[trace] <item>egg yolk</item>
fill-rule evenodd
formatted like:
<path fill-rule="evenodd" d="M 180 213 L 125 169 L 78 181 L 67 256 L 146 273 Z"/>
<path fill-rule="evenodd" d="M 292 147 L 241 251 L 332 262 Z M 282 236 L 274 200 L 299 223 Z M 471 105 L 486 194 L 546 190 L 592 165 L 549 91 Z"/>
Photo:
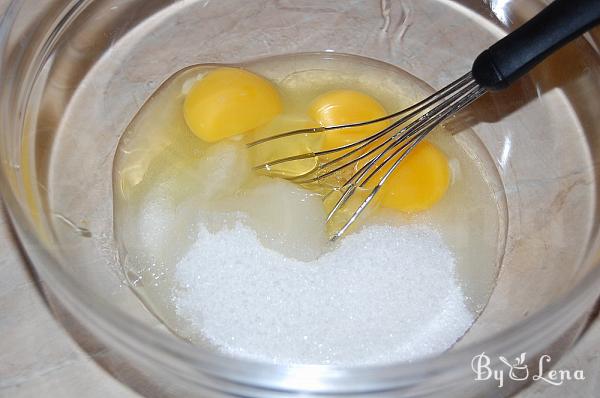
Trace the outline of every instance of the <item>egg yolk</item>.
<path fill-rule="evenodd" d="M 276 88 L 266 79 L 243 69 L 224 67 L 209 72 L 191 88 L 184 101 L 184 115 L 186 123 L 195 135 L 207 142 L 215 142 L 231 136 L 247 132 L 267 123 L 282 111 L 282 101 Z"/>
<path fill-rule="evenodd" d="M 409 213 L 422 211 L 431 207 L 443 197 L 448 188 L 450 180 L 450 171 L 447 158 L 443 152 L 430 142 L 422 141 L 406 156 L 390 176 L 380 191 L 382 206 Z"/>
<path fill-rule="evenodd" d="M 449 186 L 450 176 L 448 161 L 444 153 L 431 143 L 423 141 L 416 146 L 402 161 L 390 176 L 380 192 L 381 206 L 404 212 L 416 212 L 428 209 L 443 197 Z M 378 101 L 364 93 L 353 90 L 334 90 L 323 94 L 314 100 L 309 107 L 309 114 L 311 118 L 323 126 L 331 126 L 354 123 L 376 119 L 386 115 L 385 109 Z M 330 131 L 325 134 L 322 149 L 331 149 L 336 148 L 359 141 L 386 128 L 390 124 L 384 121 L 364 126 Z M 384 175 L 383 171 L 378 173 L 377 178 L 371 179 L 371 187 Z"/>
<path fill-rule="evenodd" d="M 319 149 L 320 145 L 320 138 L 313 135 L 296 135 L 284 138 L 267 142 L 250 149 L 250 154 L 255 164 L 260 164 L 267 163 L 275 159 L 281 159 L 285 158 L 313 152 Z M 269 123 L 255 130 L 246 137 L 249 142 L 275 135 L 283 132 L 318 127 L 313 121 L 306 118 L 287 114 L 281 114 L 276 117 Z M 310 158 L 271 165 L 269 167 L 269 172 L 274 175 L 279 175 L 287 178 L 291 178 L 302 175 L 311 171 L 317 166 L 317 160 L 314 156 Z"/>
<path fill-rule="evenodd" d="M 368 121 L 382 117 L 387 114 L 383 106 L 373 98 L 359 91 L 341 89 L 327 92 L 316 98 L 309 106 L 309 114 L 311 118 L 322 126 L 327 127 Z M 388 123 L 384 121 L 363 126 L 328 131 L 325 135 L 322 148 L 324 150 L 336 148 L 359 141 L 387 127 Z"/>

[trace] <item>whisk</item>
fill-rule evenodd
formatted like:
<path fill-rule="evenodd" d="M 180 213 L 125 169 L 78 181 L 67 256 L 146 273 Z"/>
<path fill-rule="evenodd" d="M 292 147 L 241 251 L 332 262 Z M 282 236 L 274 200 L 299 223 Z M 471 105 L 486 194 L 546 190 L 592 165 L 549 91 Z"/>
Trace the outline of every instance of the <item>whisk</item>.
<path fill-rule="evenodd" d="M 313 183 L 336 176 L 338 182 L 330 192 L 339 192 L 339 197 L 328 214 L 327 221 L 330 222 L 337 213 L 348 204 L 358 190 L 370 189 L 367 195 L 330 239 L 335 240 L 342 236 L 370 204 L 394 171 L 416 145 L 420 142 L 438 125 L 478 99 L 489 91 L 504 89 L 553 52 L 600 22 L 600 0 L 556 0 L 519 28 L 484 51 L 474 60 L 472 70 L 432 95 L 407 108 L 384 117 L 359 123 L 326 127 L 310 128 L 286 132 L 252 142 L 247 145 L 252 147 L 293 136 L 327 133 L 336 130 L 362 127 L 383 122 L 390 123 L 387 127 L 361 140 L 331 149 L 311 152 L 271 160 L 254 167 L 267 173 L 275 173 L 278 165 L 310 159 L 317 159 L 315 166 L 307 172 L 293 176 L 283 176 L 301 184 Z M 355 170 L 350 176 L 347 170 Z"/>

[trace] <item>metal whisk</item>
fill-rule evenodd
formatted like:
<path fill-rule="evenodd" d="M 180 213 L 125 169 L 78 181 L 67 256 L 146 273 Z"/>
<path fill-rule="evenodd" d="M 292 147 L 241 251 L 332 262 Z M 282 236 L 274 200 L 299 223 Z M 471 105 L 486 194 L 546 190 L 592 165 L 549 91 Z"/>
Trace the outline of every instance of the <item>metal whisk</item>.
<path fill-rule="evenodd" d="M 387 127 L 359 141 L 330 149 L 274 159 L 256 166 L 255 169 L 276 174 L 276 166 L 308 159 L 317 159 L 315 167 L 305 173 L 287 178 L 301 184 L 315 183 L 335 176 L 338 183 L 330 190 L 341 194 L 326 217 L 328 222 L 343 208 L 347 205 L 358 189 L 370 188 L 369 193 L 347 219 L 341 228 L 330 239 L 335 240 L 342 236 L 364 211 L 398 166 L 418 143 L 438 125 L 475 101 L 489 90 L 499 90 L 507 87 L 554 51 L 600 22 L 600 0 L 556 0 L 528 22 L 480 54 L 473 64 L 471 71 L 427 98 L 403 110 L 378 119 L 352 124 L 328 127 L 319 127 L 286 132 L 252 142 L 248 146 L 253 147 L 276 140 L 299 135 L 326 134 L 331 131 L 352 128 L 357 128 L 388 121 Z M 351 175 L 347 170 L 355 170 Z"/>

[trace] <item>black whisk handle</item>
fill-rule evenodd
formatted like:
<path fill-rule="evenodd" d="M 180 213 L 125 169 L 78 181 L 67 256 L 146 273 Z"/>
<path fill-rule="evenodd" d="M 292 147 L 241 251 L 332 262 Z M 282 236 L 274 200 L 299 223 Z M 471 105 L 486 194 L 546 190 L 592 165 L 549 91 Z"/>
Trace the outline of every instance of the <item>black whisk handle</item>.
<path fill-rule="evenodd" d="M 480 54 L 476 59 L 472 68 L 472 74 L 475 80 L 482 86 L 491 90 L 497 90 L 505 88 L 527 72 L 553 52 L 578 36 L 600 23 L 600 0 L 556 0 L 530 20 Z"/>

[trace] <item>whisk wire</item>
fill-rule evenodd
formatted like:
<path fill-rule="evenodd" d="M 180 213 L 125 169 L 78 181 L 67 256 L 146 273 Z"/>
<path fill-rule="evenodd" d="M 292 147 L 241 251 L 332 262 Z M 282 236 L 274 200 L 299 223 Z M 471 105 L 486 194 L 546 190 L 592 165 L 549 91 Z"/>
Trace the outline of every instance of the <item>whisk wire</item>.
<path fill-rule="evenodd" d="M 259 139 L 247 144 L 247 147 L 250 148 L 271 141 L 289 137 L 296 135 L 302 135 L 317 134 L 333 130 L 346 129 L 360 127 L 386 121 L 400 116 L 411 111 L 412 113 L 406 117 L 409 118 L 418 113 L 418 109 L 428 106 L 450 91 L 455 87 L 471 77 L 470 72 L 431 95 L 416 103 L 399 111 L 393 113 L 376 119 L 360 122 L 334 126 L 325 126 L 310 128 L 300 129 L 286 132 Z M 315 152 L 315 155 L 325 155 L 337 151 L 347 149 L 370 139 L 371 137 L 366 138 L 356 142 L 332 149 Z"/>
<path fill-rule="evenodd" d="M 302 129 L 279 134 L 252 142 L 247 147 L 252 147 L 272 141 L 296 135 L 305 135 L 325 133 L 334 130 L 353 128 L 389 121 L 389 125 L 374 134 L 354 142 L 333 148 L 275 159 L 255 166 L 256 170 L 272 171 L 272 167 L 284 163 L 313 158 L 318 158 L 317 165 L 303 174 L 287 177 L 292 181 L 302 184 L 313 183 L 331 176 L 337 175 L 345 169 L 358 164 L 357 170 L 337 187 L 332 188 L 331 192 L 340 192 L 341 196 L 334 204 L 327 217 L 328 222 L 347 204 L 359 188 L 366 188 L 368 183 L 378 176 L 378 181 L 340 229 L 331 237 L 333 241 L 344 234 L 369 205 L 398 166 L 423 139 L 442 122 L 468 105 L 484 94 L 486 90 L 477 84 L 470 71 L 430 96 L 402 110 L 380 118 L 363 122 L 337 126 Z"/>
<path fill-rule="evenodd" d="M 315 155 L 322 155 L 346 149 L 356 145 L 363 144 L 340 156 L 319 165 L 314 169 L 300 176 L 293 177 L 292 180 L 301 184 L 317 182 L 355 164 L 361 160 L 375 153 L 387 144 L 396 140 L 403 140 L 409 137 L 410 133 L 402 137 L 403 133 L 414 128 L 418 128 L 420 123 L 431 117 L 431 112 L 436 113 L 441 109 L 454 100 L 462 95 L 469 89 L 473 87 L 474 83 L 466 87 L 409 125 L 393 135 L 383 142 L 340 166 L 311 178 L 305 178 L 309 175 L 324 169 L 367 148 L 372 143 L 413 118 L 421 112 L 424 107 L 430 106 L 445 96 L 442 96 L 458 85 L 466 81 L 470 74 L 466 74 L 455 82 L 450 84 L 439 92 L 412 106 L 389 116 L 404 114 L 410 111 L 407 115 L 398 120 L 379 132 L 373 135 L 354 143 L 326 151 L 315 152 Z M 378 120 L 390 119 L 387 117 L 364 122 L 368 124 L 374 123 Z M 293 161 L 295 157 L 292 156 L 281 160 L 289 161 Z M 377 156 L 374 161 L 367 163 L 370 165 L 378 161 L 381 156 Z M 388 150 L 384 150 L 381 155 L 385 154 Z M 355 178 L 351 178 L 345 185 Z"/>
<path fill-rule="evenodd" d="M 350 217 L 343 227 L 338 230 L 330 239 L 334 241 L 343 235 L 362 213 L 367 206 L 373 199 L 391 175 L 399 165 L 414 148 L 420 142 L 443 120 L 459 111 L 470 104 L 487 91 L 476 84 L 466 95 L 450 107 L 436 118 L 437 121 L 433 123 L 414 138 L 398 149 L 375 170 L 371 174 L 360 186 L 364 186 L 372 176 L 376 174 L 378 170 L 390 162 L 396 156 L 400 153 L 400 157 L 394 162 L 365 199 Z M 328 222 L 332 218 L 335 212 L 347 202 L 356 190 L 357 185 L 352 183 L 352 187 L 348 189 L 349 195 L 343 195 L 338 202 L 334 206 L 335 211 L 330 212 L 327 218 Z"/>
<path fill-rule="evenodd" d="M 476 85 L 475 83 L 467 85 L 464 89 L 460 90 L 455 94 L 434 108 L 428 111 L 420 117 L 412 122 L 407 126 L 403 128 L 385 141 L 382 146 L 390 142 L 393 142 L 378 155 L 370 161 L 358 172 L 359 174 L 356 179 L 360 180 L 369 169 L 381 159 L 384 155 L 397 146 L 397 144 L 411 138 L 415 134 L 419 133 L 421 128 L 431 125 L 436 126 L 442 120 L 437 117 L 443 109 L 456 100 L 461 97 Z M 347 181 L 350 182 L 354 180 L 353 176 Z M 430 132 L 433 128 L 428 130 L 424 133 Z M 378 171 L 376 170 L 371 176 Z M 403 148 L 399 148 L 400 152 Z M 386 160 L 381 165 L 388 161 Z"/>

